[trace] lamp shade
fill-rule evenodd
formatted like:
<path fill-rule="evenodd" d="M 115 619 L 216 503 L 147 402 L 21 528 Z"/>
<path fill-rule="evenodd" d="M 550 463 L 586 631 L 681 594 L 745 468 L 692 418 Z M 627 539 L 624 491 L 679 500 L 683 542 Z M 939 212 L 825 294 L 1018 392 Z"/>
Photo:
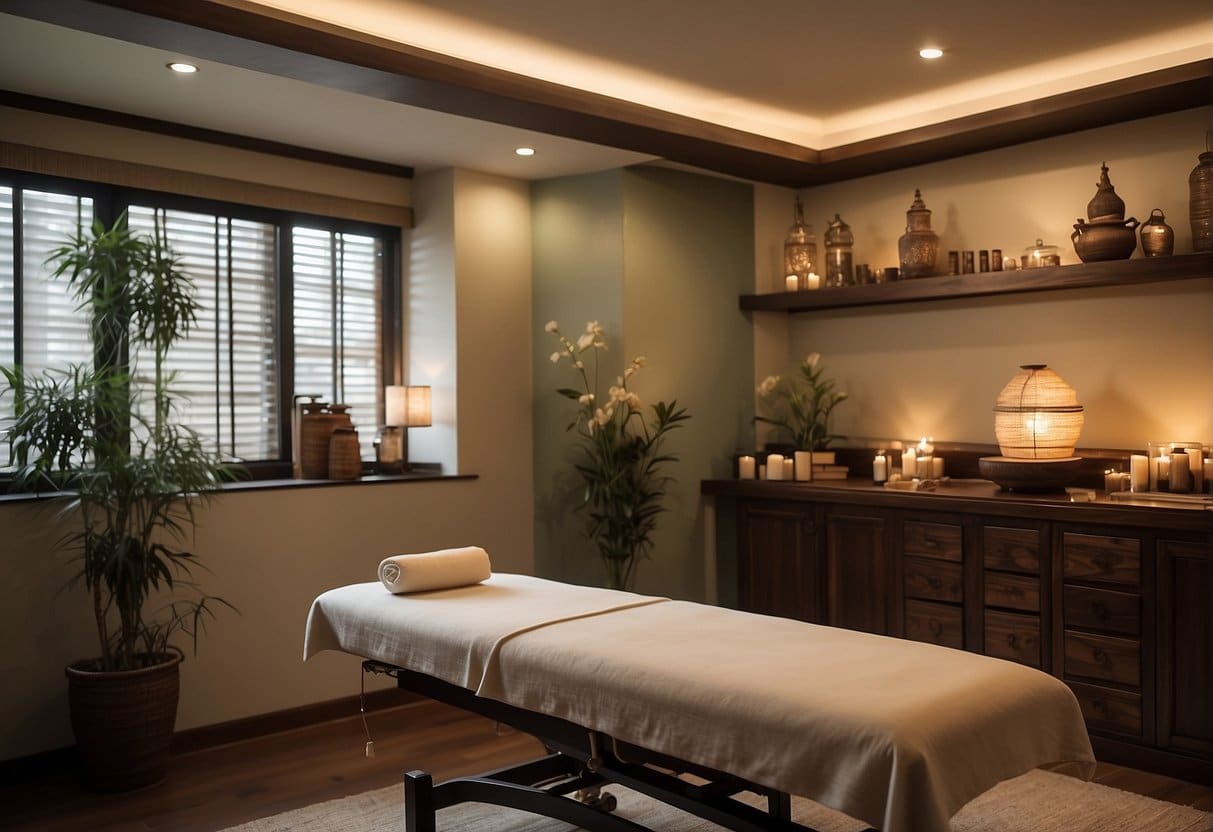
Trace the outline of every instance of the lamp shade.
<path fill-rule="evenodd" d="M 432 425 L 432 402 L 430 386 L 408 386 L 406 392 L 405 420 L 404 424 L 409 427 L 423 427 Z"/>
<path fill-rule="evenodd" d="M 998 395 L 995 408 L 995 434 L 1003 456 L 1011 459 L 1034 460 L 1051 460 L 1072 458 L 1084 421 L 1084 408 L 1078 404 L 1076 392 L 1057 374 L 1045 365 L 1022 365 L 1020 370 Z"/>
<path fill-rule="evenodd" d="M 391 385 L 386 387 L 385 396 L 385 417 L 384 424 L 388 426 L 395 426 L 399 427 L 407 425 L 406 417 L 407 409 L 407 388 L 402 385 Z"/>

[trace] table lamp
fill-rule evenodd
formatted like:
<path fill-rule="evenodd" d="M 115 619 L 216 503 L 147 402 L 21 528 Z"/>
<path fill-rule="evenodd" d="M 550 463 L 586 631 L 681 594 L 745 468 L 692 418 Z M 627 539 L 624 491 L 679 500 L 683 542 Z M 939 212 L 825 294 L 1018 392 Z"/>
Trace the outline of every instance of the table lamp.
<path fill-rule="evenodd" d="M 1081 467 L 1081 458 L 1074 456 L 1074 451 L 1084 420 L 1084 408 L 1078 403 L 1076 392 L 1059 375 L 1042 364 L 1023 365 L 998 396 L 995 407 L 995 432 L 1002 456 L 980 458 L 979 465 L 982 475 L 1009 490 L 1042 491 L 1059 489 L 1071 482 Z"/>
<path fill-rule="evenodd" d="M 380 431 L 378 444 L 377 469 L 380 473 L 400 473 L 409 469 L 404 459 L 404 429 L 411 427 L 424 427 L 432 425 L 432 411 L 431 386 L 388 385 L 385 391 L 385 423 Z"/>

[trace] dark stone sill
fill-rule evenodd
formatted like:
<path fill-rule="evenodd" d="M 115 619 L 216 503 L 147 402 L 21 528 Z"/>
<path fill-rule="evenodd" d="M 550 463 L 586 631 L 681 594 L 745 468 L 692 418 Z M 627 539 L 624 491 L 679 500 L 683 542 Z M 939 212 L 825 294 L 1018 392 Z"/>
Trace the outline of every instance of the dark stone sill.
<path fill-rule="evenodd" d="M 254 492 L 308 488 L 341 487 L 466 480 L 478 479 L 477 474 L 443 474 L 439 465 L 435 463 L 415 463 L 412 471 L 399 474 L 365 474 L 359 479 L 346 481 L 319 479 L 298 480 L 289 478 L 245 480 L 226 483 L 220 488 L 223 493 L 242 492 Z M 45 492 L 40 494 L 30 493 L 0 493 L 0 505 L 53 500 L 67 495 L 62 492 Z"/>

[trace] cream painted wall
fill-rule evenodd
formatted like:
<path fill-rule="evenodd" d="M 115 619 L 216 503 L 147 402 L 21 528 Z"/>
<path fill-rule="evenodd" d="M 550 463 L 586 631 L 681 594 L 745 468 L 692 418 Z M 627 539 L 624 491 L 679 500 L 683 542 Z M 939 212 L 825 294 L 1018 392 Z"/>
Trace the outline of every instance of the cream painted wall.
<path fill-rule="evenodd" d="M 820 351 L 828 370 L 853 397 L 836 411 L 836 429 L 853 437 L 882 440 L 934 435 L 938 440 L 993 443 L 991 407 L 998 392 L 1022 363 L 1046 362 L 1074 386 L 1087 410 L 1080 448 L 1141 448 L 1151 438 L 1213 440 L 1213 277 L 1203 280 L 1043 293 L 973 301 L 958 300 L 791 316 L 785 370 L 809 351 Z M 803 191 L 807 215 L 820 237 L 825 223 L 837 211 L 855 230 L 855 261 L 887 266 L 897 262 L 896 246 L 915 188 L 921 188 L 944 250 L 998 248 L 1014 256 L 1039 236 L 1062 247 L 1064 264 L 1078 262 L 1068 236 L 1076 217 L 1084 216 L 1104 160 L 1130 214 L 1143 221 L 1154 207 L 1162 208 L 1176 233 L 1176 253 L 1191 251 L 1187 177 L 1203 147 L 1204 131 L 1213 120 L 1213 108 L 1199 108 Z M 785 325 L 786 315 L 755 313 L 757 344 Z"/>
<path fill-rule="evenodd" d="M 0 140 L 20 144 L 220 177 L 379 203 L 408 206 L 411 200 L 411 181 L 405 178 L 338 167 L 197 141 L 0 106 Z"/>
<path fill-rule="evenodd" d="M 454 286 L 454 291 L 432 291 L 406 320 L 420 332 L 426 317 L 436 333 L 457 333 L 460 424 L 451 456 L 473 480 L 245 491 L 223 494 L 200 513 L 194 550 L 212 572 L 202 577 L 207 590 L 231 601 L 241 613 L 222 613 L 182 668 L 182 694 L 177 725 L 180 730 L 355 694 L 360 683 L 357 658 L 329 652 L 302 663 L 302 635 L 309 602 L 326 588 L 373 579 L 375 566 L 384 554 L 472 543 L 486 547 L 497 570 L 528 573 L 533 569 L 530 419 L 530 220 L 528 184 L 464 171 L 445 171 L 425 181 L 419 191 L 417 239 L 430 245 L 428 258 L 412 251 L 409 283 Z M 77 591 L 59 591 L 69 569 L 53 544 L 59 533 L 49 516 L 30 503 L 0 503 L 0 631 L 6 634 L 0 674 L 0 760 L 70 745 L 63 665 L 95 652 L 87 598 Z M 436 411 L 443 412 L 442 398 L 435 389 Z M 416 446 L 412 457 L 430 459 Z"/>

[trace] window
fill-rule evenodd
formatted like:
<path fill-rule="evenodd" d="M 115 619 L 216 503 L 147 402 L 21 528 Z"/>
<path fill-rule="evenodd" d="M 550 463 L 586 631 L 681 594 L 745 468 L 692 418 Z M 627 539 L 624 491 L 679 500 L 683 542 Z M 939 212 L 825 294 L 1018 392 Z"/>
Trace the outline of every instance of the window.
<path fill-rule="evenodd" d="M 395 350 L 385 347 L 399 336 L 393 309 L 399 286 L 397 229 L 25 174 L 0 171 L 0 365 L 22 364 L 28 373 L 92 360 L 87 316 L 78 311 L 64 280 L 51 280 L 45 257 L 80 225 L 88 226 L 95 215 L 108 224 L 125 210 L 131 228 L 166 240 L 196 286 L 201 310 L 195 325 L 168 357 L 182 422 L 197 430 L 226 458 L 247 463 L 255 476 L 285 476 L 289 470 L 291 401 L 297 392 L 348 404 L 358 430 L 364 460 L 373 460 L 373 441 L 382 410 L 383 386 L 396 381 Z M 12 414 L 12 394 L 0 397 L 0 423 Z M 140 355 L 134 355 L 133 366 L 140 373 Z M 8 463 L 0 448 L 0 468 Z"/>

